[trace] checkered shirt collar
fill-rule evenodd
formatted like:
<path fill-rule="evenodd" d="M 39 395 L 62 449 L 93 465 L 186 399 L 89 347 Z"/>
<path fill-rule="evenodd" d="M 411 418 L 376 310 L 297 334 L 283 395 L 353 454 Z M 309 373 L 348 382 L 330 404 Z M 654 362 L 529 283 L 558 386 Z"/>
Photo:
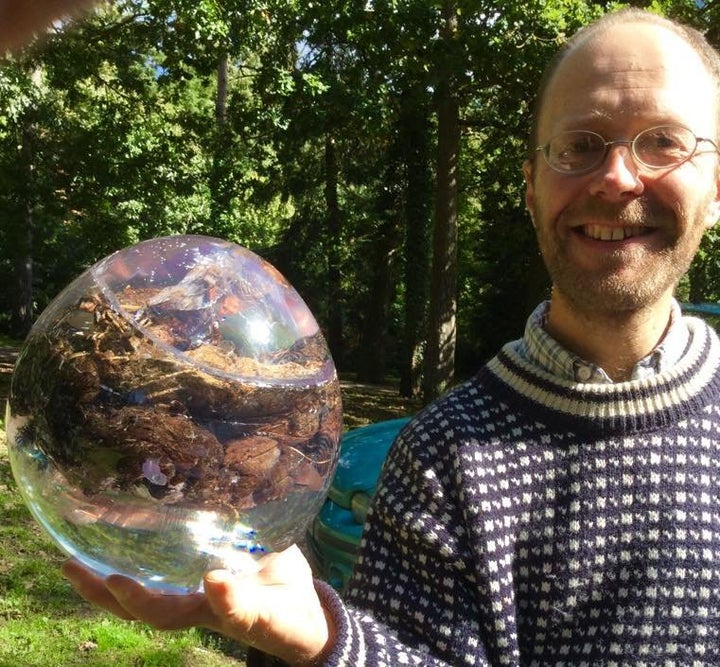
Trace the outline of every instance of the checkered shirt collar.
<path fill-rule="evenodd" d="M 519 351 L 527 360 L 559 378 L 582 383 L 613 383 L 611 379 L 601 367 L 586 361 L 562 347 L 544 328 L 551 303 L 546 300 L 536 308 L 527 320 L 524 336 L 519 345 Z M 639 361 L 634 367 L 631 379 L 643 379 L 651 377 L 673 366 L 681 357 L 689 341 L 689 333 L 687 327 L 683 322 L 679 304 L 673 299 L 671 317 L 671 324 L 661 343 L 647 356 Z"/>

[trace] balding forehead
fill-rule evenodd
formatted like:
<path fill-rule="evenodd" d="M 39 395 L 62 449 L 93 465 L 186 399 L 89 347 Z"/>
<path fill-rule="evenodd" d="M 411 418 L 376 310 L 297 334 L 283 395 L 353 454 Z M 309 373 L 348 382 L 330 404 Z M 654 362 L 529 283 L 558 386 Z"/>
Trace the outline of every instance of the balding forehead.
<path fill-rule="evenodd" d="M 699 31 L 682 24 L 670 20 L 648 11 L 631 7 L 605 14 L 597 20 L 575 33 L 551 61 L 542 76 L 535 100 L 530 136 L 530 157 L 535 156 L 534 149 L 538 144 L 540 116 L 545 105 L 548 87 L 554 78 L 557 69 L 567 55 L 595 35 L 605 34 L 605 38 L 612 40 L 616 27 L 622 25 L 655 25 L 670 31 L 691 47 L 699 56 L 711 78 L 715 94 L 711 104 L 716 114 L 716 127 L 720 129 L 720 56 Z"/>
<path fill-rule="evenodd" d="M 638 115 L 666 117 L 680 123 L 686 117 L 689 124 L 701 123 L 705 131 L 716 131 L 717 87 L 703 60 L 693 48 L 674 32 L 653 24 L 631 23 L 592 33 L 569 49 L 548 82 L 540 111 L 539 130 L 545 135 L 557 125 L 559 117 L 577 115 L 597 118 L 632 117 Z M 707 117 L 712 117 L 712 126 L 708 128 Z"/>

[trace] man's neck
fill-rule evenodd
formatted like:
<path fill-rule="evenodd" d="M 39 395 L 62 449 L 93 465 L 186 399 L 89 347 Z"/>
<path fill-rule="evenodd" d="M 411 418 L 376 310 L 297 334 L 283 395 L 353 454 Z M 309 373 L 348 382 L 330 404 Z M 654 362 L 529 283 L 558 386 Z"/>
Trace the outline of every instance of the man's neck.
<path fill-rule="evenodd" d="M 554 289 L 545 328 L 549 334 L 563 346 L 583 359 L 602 368 L 614 382 L 629 380 L 636 363 L 651 353 L 662 340 L 670 324 L 672 295 L 667 295 L 650 306 L 637 310 L 611 313 L 598 310 L 590 312 L 576 310 L 561 294 Z"/>

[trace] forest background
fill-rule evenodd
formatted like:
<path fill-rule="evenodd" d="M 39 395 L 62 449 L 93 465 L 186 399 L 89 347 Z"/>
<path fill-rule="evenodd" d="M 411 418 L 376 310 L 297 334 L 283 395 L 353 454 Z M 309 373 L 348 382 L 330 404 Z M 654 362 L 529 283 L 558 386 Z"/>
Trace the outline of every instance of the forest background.
<path fill-rule="evenodd" d="M 169 0 L 116 0 L 69 24 L 58 23 L 44 41 L 0 61 L 0 335 L 23 337 L 47 303 L 85 268 L 115 250 L 155 236 L 199 233 L 227 239 L 249 248 L 275 265 L 303 296 L 323 328 L 338 369 L 370 383 L 398 377 L 400 394 L 429 400 L 476 368 L 507 340 L 517 338 L 532 307 L 547 294 L 548 284 L 525 209 L 521 172 L 535 87 L 550 56 L 575 29 L 620 4 L 577 0 Z M 682 300 L 720 300 L 720 260 L 718 232 L 711 230 L 679 293 Z M 695 25 L 720 46 L 719 1 L 659 0 L 639 5 Z"/>

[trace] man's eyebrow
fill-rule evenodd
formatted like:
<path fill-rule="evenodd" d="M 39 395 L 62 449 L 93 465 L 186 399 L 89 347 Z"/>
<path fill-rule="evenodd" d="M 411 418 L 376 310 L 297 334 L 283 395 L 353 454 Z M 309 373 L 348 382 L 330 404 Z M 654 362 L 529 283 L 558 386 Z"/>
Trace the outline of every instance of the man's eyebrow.
<path fill-rule="evenodd" d="M 581 114 L 573 115 L 559 116 L 554 126 L 569 126 L 578 127 L 584 124 L 601 123 L 612 123 L 624 121 L 634 121 L 645 118 L 650 123 L 661 123 L 674 121 L 672 112 L 666 112 L 659 108 L 649 111 L 645 109 L 624 108 L 620 110 L 594 109 L 586 110 Z"/>
<path fill-rule="evenodd" d="M 590 122 L 597 121 L 611 121 L 616 120 L 617 114 L 609 112 L 608 110 L 600 109 L 590 109 L 574 117 L 570 117 L 570 119 L 578 122 L 582 122 L 586 121 Z"/>

